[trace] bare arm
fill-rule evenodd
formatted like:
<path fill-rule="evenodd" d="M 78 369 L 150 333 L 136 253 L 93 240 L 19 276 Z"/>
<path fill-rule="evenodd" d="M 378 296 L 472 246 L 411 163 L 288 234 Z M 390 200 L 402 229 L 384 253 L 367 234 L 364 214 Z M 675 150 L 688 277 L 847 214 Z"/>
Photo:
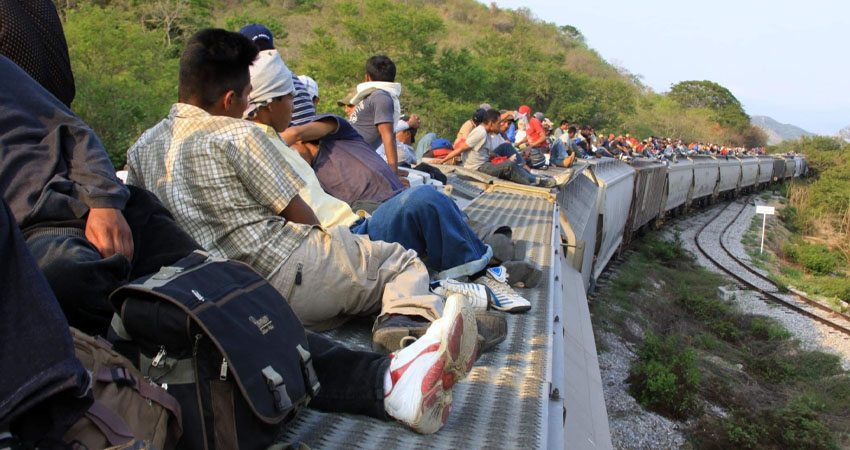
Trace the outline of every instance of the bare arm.
<path fill-rule="evenodd" d="M 461 146 L 453 150 L 443 158 L 438 161 L 437 160 L 437 164 L 443 164 L 455 157 L 466 151 L 468 151 L 472 148 L 464 142 Z"/>
<path fill-rule="evenodd" d="M 395 137 L 393 133 L 393 123 L 379 123 L 376 126 L 381 136 L 385 151 L 387 162 L 393 172 L 398 174 L 397 161 L 398 155 L 395 141 Z"/>
<path fill-rule="evenodd" d="M 319 221 L 310 206 L 301 199 L 300 195 L 297 195 L 292 198 L 287 206 L 279 215 L 289 221 L 302 224 L 313 225 L 319 225 Z"/>
<path fill-rule="evenodd" d="M 290 146 L 297 142 L 317 140 L 329 134 L 335 133 L 338 129 L 338 121 L 329 117 L 322 120 L 298 126 L 293 126 L 280 133 L 280 135 L 286 144 Z"/>

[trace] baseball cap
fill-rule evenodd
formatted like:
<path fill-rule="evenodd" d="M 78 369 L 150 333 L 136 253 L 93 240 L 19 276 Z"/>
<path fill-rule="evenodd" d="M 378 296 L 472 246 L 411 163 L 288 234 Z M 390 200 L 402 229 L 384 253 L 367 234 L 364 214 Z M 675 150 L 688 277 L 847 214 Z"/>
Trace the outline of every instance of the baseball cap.
<path fill-rule="evenodd" d="M 520 114 L 524 114 L 526 115 L 530 114 L 531 111 L 529 106 L 525 105 L 523 105 L 519 107 L 518 111 Z"/>
<path fill-rule="evenodd" d="M 353 106 L 352 100 L 357 94 L 357 88 L 355 87 L 350 90 L 343 98 L 337 101 L 337 105 L 342 107 L 347 106 Z"/>
<path fill-rule="evenodd" d="M 253 41 L 262 50 L 274 49 L 274 45 L 272 32 L 265 26 L 260 24 L 251 24 L 242 28 L 239 32 Z"/>
<path fill-rule="evenodd" d="M 535 112 L 534 115 L 534 117 L 542 122 L 545 118 L 545 117 L 544 113 L 540 112 Z"/>

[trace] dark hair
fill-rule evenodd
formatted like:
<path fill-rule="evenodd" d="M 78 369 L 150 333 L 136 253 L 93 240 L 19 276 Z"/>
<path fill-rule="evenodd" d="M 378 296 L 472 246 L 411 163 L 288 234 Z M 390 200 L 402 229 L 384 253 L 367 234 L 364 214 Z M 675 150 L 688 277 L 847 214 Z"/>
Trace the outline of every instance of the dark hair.
<path fill-rule="evenodd" d="M 220 29 L 207 28 L 199 31 L 190 37 L 181 56 L 179 70 L 179 99 L 192 99 L 198 102 L 200 107 L 208 108 L 215 104 L 224 94 L 231 90 L 241 93 L 250 82 L 249 68 L 257 56 L 259 51 L 252 41 L 241 34 Z"/>
<path fill-rule="evenodd" d="M 568 129 L 568 133 L 576 133 L 577 131 L 576 127 L 574 126 L 570 126 Z"/>
<path fill-rule="evenodd" d="M 487 110 L 484 119 L 482 123 L 491 123 L 500 121 L 501 117 L 501 115 L 498 110 L 491 109 Z"/>
<path fill-rule="evenodd" d="M 371 79 L 373 81 L 394 82 L 396 74 L 396 66 L 390 58 L 384 55 L 377 55 L 369 58 L 366 63 L 366 73 Z"/>
<path fill-rule="evenodd" d="M 483 109 L 477 109 L 472 116 L 472 120 L 475 125 L 481 124 L 484 120 L 486 116 L 487 111 Z"/>
<path fill-rule="evenodd" d="M 570 123 L 566 120 L 562 120 L 560 123 L 560 126 L 567 125 Z"/>

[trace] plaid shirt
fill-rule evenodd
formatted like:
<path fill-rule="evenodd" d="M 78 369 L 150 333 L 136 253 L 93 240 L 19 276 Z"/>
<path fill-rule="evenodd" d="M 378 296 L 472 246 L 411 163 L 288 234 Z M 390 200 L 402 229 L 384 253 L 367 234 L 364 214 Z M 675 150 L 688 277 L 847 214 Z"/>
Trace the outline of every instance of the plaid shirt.
<path fill-rule="evenodd" d="M 266 277 L 275 273 L 308 234 L 310 226 L 292 223 L 279 216 L 304 185 L 303 181 L 262 131 L 251 122 L 222 116 L 212 116 L 204 110 L 187 104 L 178 103 L 173 105 L 167 117 L 146 132 L 128 151 L 128 183 L 151 190 L 172 213 L 181 227 L 212 253 L 248 263 Z"/>

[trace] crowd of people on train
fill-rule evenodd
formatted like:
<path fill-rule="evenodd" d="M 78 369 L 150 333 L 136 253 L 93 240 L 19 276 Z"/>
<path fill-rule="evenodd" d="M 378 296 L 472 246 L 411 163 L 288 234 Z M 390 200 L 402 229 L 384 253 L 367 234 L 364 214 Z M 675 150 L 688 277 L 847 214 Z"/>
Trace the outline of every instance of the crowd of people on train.
<path fill-rule="evenodd" d="M 281 294 L 306 330 L 321 389 L 310 405 L 321 410 L 358 413 L 402 422 L 417 432 L 434 433 L 448 421 L 453 385 L 468 374 L 478 354 L 496 346 L 508 333 L 504 313 L 526 313 L 532 304 L 511 286 L 530 286 L 541 270 L 515 252 L 510 227 L 469 221 L 452 199 L 430 184 L 411 185 L 404 168 L 416 162 L 410 155 L 419 117 L 402 116 L 393 60 L 379 54 L 365 61 L 364 80 L 352 91 L 350 119 L 315 112 L 319 89 L 314 80 L 291 73 L 275 47 L 273 34 L 263 25 L 248 25 L 239 32 L 204 28 L 187 40 L 180 62 L 178 99 L 166 117 L 142 134 L 127 153 L 125 180 L 119 179 L 97 135 L 73 112 L 74 81 L 60 20 L 50 0 L 27 3 L 0 2 L 0 105 L 0 233 L 2 258 L 0 312 L 0 448 L 64 448 L 63 432 L 93 408 L 90 376 L 75 355 L 69 325 L 89 335 L 112 339 L 121 334 L 109 297 L 116 288 L 175 263 L 198 249 L 248 264 Z M 363 316 L 372 318 L 372 352 L 352 351 L 318 333 Z"/>
<path fill-rule="evenodd" d="M 472 222 L 439 187 L 442 173 L 437 166 L 451 164 L 522 184 L 552 188 L 556 180 L 539 170 L 547 166 L 569 168 L 577 158 L 667 158 L 695 153 L 722 154 L 761 152 L 654 138 L 644 140 L 598 133 L 592 128 L 562 121 L 559 126 L 524 104 L 515 111 L 480 105 L 451 142 L 432 133 L 416 138 L 424 119 L 402 113 L 402 91 L 392 59 L 378 54 L 365 61 L 363 79 L 339 102 L 348 117 L 317 113 L 320 88 L 312 77 L 292 73 L 276 48 L 271 30 L 260 24 L 248 24 L 238 32 L 204 28 L 187 40 L 180 61 L 178 98 L 165 118 L 140 135 L 127 154 L 126 169 L 120 180 L 97 136 L 74 112 L 75 85 L 59 16 L 49 0 L 28 2 L 0 1 L 0 194 L 0 257 L 4 262 L 0 275 L 0 448 L 63 448 L 62 434 L 93 405 L 89 376 L 75 356 L 69 326 L 93 336 L 114 338 L 115 314 L 108 297 L 118 287 L 170 265 L 196 250 L 247 263 L 283 296 L 306 330 L 322 388 L 310 406 L 326 411 L 355 413 L 401 421 L 417 432 L 434 433 L 448 421 L 453 385 L 468 374 L 478 353 L 497 346 L 507 333 L 504 313 L 524 313 L 533 307 L 513 286 L 533 286 L 541 270 L 516 252 L 510 227 Z M 319 334 L 362 316 L 372 318 L 372 352 L 354 352 Z"/>

